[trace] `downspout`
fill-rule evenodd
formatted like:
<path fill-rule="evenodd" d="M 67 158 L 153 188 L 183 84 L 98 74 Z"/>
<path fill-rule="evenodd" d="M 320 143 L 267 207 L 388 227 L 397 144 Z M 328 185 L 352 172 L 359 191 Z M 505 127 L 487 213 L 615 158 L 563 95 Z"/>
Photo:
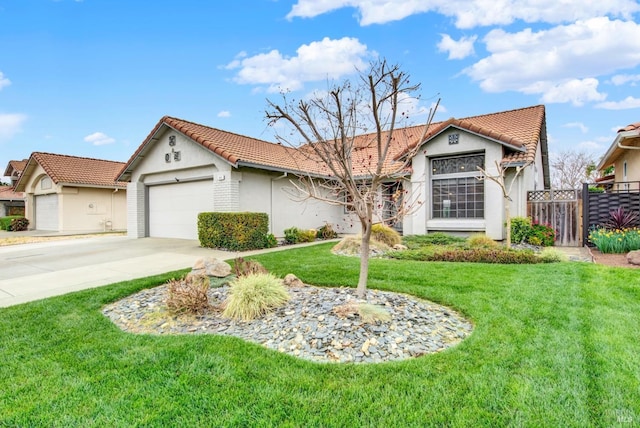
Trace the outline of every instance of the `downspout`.
<path fill-rule="evenodd" d="M 288 172 L 284 172 L 282 175 L 271 179 L 271 183 L 270 202 L 270 210 L 269 215 L 270 229 L 270 233 L 273 233 L 273 198 L 274 194 L 273 187 L 273 182 L 278 181 L 280 180 L 288 177 Z"/>

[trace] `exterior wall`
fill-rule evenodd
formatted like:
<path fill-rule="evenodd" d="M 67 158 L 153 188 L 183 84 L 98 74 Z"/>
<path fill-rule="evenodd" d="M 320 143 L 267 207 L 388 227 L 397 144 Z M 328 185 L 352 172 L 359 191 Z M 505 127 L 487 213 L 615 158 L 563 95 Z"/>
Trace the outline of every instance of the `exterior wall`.
<path fill-rule="evenodd" d="M 131 182 L 127 184 L 126 200 L 127 208 L 127 235 L 131 238 L 140 238 L 145 237 L 146 227 L 146 189 L 143 183 L 135 182 Z"/>
<path fill-rule="evenodd" d="M 269 216 L 271 233 L 279 237 L 284 236 L 284 230 L 293 226 L 303 229 L 317 228 L 329 222 L 341 232 L 345 232 L 345 221 L 344 208 L 312 199 L 301 201 L 294 196 L 295 190 L 290 180 L 296 180 L 295 176 L 246 168 L 242 168 L 240 173 L 239 188 L 240 202 L 239 211 L 266 212 Z"/>
<path fill-rule="evenodd" d="M 122 189 L 100 188 L 69 187 L 63 186 L 59 195 L 59 209 L 62 214 L 59 218 L 59 231 L 96 231 L 125 230 L 127 226 L 126 219 L 126 191 Z"/>
<path fill-rule="evenodd" d="M 404 223 L 404 235 L 422 234 L 432 231 L 443 231 L 453 233 L 463 233 L 484 232 L 493 239 L 500 240 L 504 239 L 504 205 L 502 191 L 499 185 L 489 180 L 485 181 L 484 219 L 437 219 L 432 217 L 431 186 L 431 159 L 442 156 L 450 156 L 483 152 L 485 156 L 485 168 L 490 175 L 498 174 L 495 161 L 500 161 L 503 156 L 503 147 L 499 144 L 471 133 L 456 129 L 443 133 L 427 143 L 419 153 L 412 161 L 413 169 L 410 185 L 413 197 L 423 202 L 411 215 L 406 217 Z M 449 144 L 448 137 L 449 133 L 459 133 L 459 140 L 457 144 Z"/>
<path fill-rule="evenodd" d="M 25 191 L 25 216 L 29 221 L 29 229 L 37 228 L 35 221 L 35 196 L 60 192 L 61 188 L 51 181 L 51 187 L 47 189 L 43 189 L 41 185 L 41 179 L 44 177 L 48 177 L 43 168 L 39 165 L 37 165 L 24 187 Z M 58 219 L 62 217 L 60 210 L 60 206 L 59 204 Z"/>
<path fill-rule="evenodd" d="M 615 182 L 634 181 L 640 181 L 640 150 L 624 149 L 620 157 L 615 162 Z M 624 176 L 624 161 L 627 161 L 627 174 L 626 179 Z"/>

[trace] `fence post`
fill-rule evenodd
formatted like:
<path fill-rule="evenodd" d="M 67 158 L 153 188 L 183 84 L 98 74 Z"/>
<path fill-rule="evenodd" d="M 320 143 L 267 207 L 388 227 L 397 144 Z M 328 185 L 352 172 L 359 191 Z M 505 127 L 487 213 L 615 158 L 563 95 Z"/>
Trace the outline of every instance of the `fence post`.
<path fill-rule="evenodd" d="M 589 224 L 589 183 L 583 183 L 582 196 L 582 204 L 583 202 L 582 213 L 583 225 L 582 229 L 583 241 L 582 239 L 583 246 L 588 246 Z"/>

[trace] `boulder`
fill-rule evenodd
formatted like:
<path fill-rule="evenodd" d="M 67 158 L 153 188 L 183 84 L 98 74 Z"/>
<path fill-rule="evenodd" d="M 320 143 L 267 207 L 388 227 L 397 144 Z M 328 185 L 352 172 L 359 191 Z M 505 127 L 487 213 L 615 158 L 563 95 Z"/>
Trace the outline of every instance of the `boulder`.
<path fill-rule="evenodd" d="M 197 259 L 192 267 L 191 274 L 196 275 L 205 275 L 211 277 L 225 278 L 231 274 L 231 266 L 224 261 L 211 257 L 205 257 Z"/>
<path fill-rule="evenodd" d="M 284 279 L 283 282 L 285 286 L 292 287 L 303 287 L 304 283 L 298 278 L 293 274 L 287 274 Z"/>
<path fill-rule="evenodd" d="M 633 250 L 635 251 L 630 251 L 627 255 L 627 259 L 628 263 L 635 265 L 640 265 L 640 250 Z"/>

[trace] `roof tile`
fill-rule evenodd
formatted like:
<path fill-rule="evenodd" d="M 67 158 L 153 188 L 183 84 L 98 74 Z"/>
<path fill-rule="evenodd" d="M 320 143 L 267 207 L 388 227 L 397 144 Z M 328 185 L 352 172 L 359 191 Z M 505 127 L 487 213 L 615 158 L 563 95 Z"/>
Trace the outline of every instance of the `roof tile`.
<path fill-rule="evenodd" d="M 115 182 L 117 174 L 125 163 L 106 160 L 47 153 L 39 152 L 33 152 L 31 158 L 38 162 L 55 183 L 64 183 L 84 185 L 126 187 L 126 182 Z"/>

